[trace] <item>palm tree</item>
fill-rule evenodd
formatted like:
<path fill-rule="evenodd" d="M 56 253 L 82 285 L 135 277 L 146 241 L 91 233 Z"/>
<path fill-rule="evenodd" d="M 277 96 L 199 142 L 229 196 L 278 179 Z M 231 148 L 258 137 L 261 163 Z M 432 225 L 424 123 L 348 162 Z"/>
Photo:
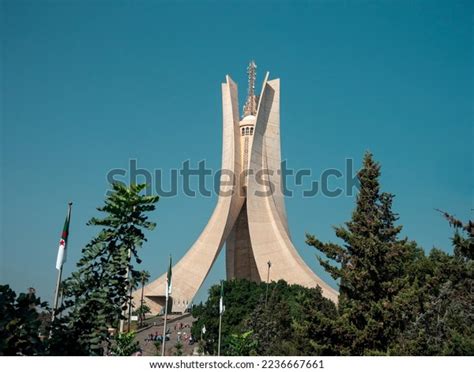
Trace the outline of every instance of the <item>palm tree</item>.
<path fill-rule="evenodd" d="M 150 273 L 145 270 L 140 273 L 140 279 L 142 287 L 141 290 L 141 298 L 140 307 L 141 311 L 139 312 L 140 328 L 143 324 L 143 322 L 145 314 L 143 310 L 144 308 L 144 287 L 150 278 Z"/>

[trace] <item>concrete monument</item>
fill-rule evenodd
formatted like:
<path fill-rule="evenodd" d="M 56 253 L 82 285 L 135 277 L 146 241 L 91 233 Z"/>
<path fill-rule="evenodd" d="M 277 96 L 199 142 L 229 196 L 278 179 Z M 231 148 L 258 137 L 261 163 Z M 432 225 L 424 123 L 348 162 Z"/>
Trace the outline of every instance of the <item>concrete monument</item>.
<path fill-rule="evenodd" d="M 308 287 L 320 286 L 325 297 L 337 303 L 338 293 L 320 278 L 306 265 L 292 244 L 288 226 L 281 180 L 280 123 L 280 79 L 270 80 L 267 71 L 260 96 L 255 94 L 256 65 L 252 60 L 248 67 L 248 94 L 241 119 L 239 112 L 237 86 L 228 75 L 222 86 L 223 128 L 222 167 L 220 194 L 214 211 L 208 223 L 197 240 L 182 259 L 172 268 L 171 312 L 182 312 L 190 305 L 225 243 L 227 279 L 244 278 L 258 282 L 284 280 L 291 284 L 298 284 Z M 155 314 L 164 306 L 166 273 L 144 287 L 145 301 Z M 139 306 L 141 289 L 134 293 L 134 305 Z"/>

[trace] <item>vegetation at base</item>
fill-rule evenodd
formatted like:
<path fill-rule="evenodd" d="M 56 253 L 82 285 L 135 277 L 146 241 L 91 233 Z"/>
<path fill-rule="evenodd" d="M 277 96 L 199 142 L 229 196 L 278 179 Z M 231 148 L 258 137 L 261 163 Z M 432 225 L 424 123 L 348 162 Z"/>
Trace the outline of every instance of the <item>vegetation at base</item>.
<path fill-rule="evenodd" d="M 225 297 L 226 311 L 222 319 L 222 355 L 329 355 L 474 355 L 474 222 L 465 224 L 447 213 L 441 212 L 455 230 L 453 238 L 453 255 L 434 248 L 427 254 L 416 243 L 400 236 L 402 227 L 397 224 L 398 216 L 392 209 L 394 195 L 380 190 L 380 166 L 368 152 L 358 175 L 360 187 L 351 219 L 342 226 L 335 227 L 336 236 L 343 244 L 322 242 L 313 235 L 307 234 L 307 244 L 320 252 L 319 263 L 339 284 L 339 302 L 337 306 L 321 296 L 320 290 L 288 285 L 282 281 L 270 284 L 270 295 L 265 305 L 265 284 L 250 283 L 244 280 L 233 280 L 225 283 Z M 194 306 L 193 315 L 198 318 L 192 329 L 194 338 L 200 337 L 201 327 L 206 326 L 204 345 L 206 353 L 217 355 L 219 285 L 211 287 L 207 303 Z"/>
<path fill-rule="evenodd" d="M 183 343 L 181 341 L 177 341 L 174 347 L 174 355 L 177 356 L 182 356 L 183 354 Z"/>
<path fill-rule="evenodd" d="M 111 355 L 116 356 L 130 356 L 141 349 L 139 347 L 139 342 L 135 340 L 135 332 L 129 332 L 127 333 L 121 333 L 117 334 L 112 345 L 111 350 Z"/>
<path fill-rule="evenodd" d="M 42 322 L 40 318 L 40 314 L 38 310 L 47 309 L 47 304 L 35 296 L 34 292 L 28 293 L 21 293 L 17 296 L 15 292 L 7 285 L 0 285 L 0 355 L 42 355 L 45 351 L 45 346 L 42 340 L 45 336 L 45 331 L 42 326 Z"/>
<path fill-rule="evenodd" d="M 141 326 L 146 316 L 146 315 L 151 313 L 151 310 L 149 306 L 145 304 L 141 305 L 137 308 L 137 309 L 133 311 L 133 315 L 137 315 L 139 320 L 139 325 Z"/>
<path fill-rule="evenodd" d="M 161 355 L 162 345 L 162 341 L 160 340 L 156 340 L 158 341 L 154 341 L 154 346 L 156 350 L 156 356 L 160 356 Z"/>
<path fill-rule="evenodd" d="M 145 185 L 132 185 L 128 187 L 118 183 L 113 185 L 113 190 L 107 198 L 103 207 L 97 209 L 106 215 L 102 218 L 92 218 L 88 224 L 102 229 L 82 251 L 83 255 L 77 264 L 77 269 L 63 284 L 64 305 L 59 311 L 66 314 L 53 324 L 51 341 L 49 347 L 51 354 L 56 355 L 103 355 L 109 353 L 113 339 L 110 331 L 118 328 L 120 320 L 125 320 L 124 312 L 128 307 L 133 286 L 143 278 L 143 273 L 135 269 L 133 261 L 137 264 L 142 263 L 137 253 L 146 239 L 143 230 L 152 230 L 156 225 L 148 220 L 148 213 L 154 210 L 159 197 L 142 195 Z"/>
<path fill-rule="evenodd" d="M 222 317 L 222 355 L 474 355 L 474 222 L 464 223 L 445 211 L 440 213 L 454 229 L 452 240 L 453 254 L 436 249 L 426 252 L 415 242 L 401 236 L 402 227 L 397 224 L 398 216 L 393 210 L 394 195 L 380 190 L 380 166 L 368 152 L 358 175 L 360 188 L 350 221 L 334 228 L 338 243 L 320 241 L 315 235 L 307 234 L 306 243 L 317 251 L 319 263 L 339 284 L 339 301 L 337 305 L 322 296 L 321 289 L 290 285 L 285 282 L 257 283 L 239 279 L 227 281 L 224 285 L 225 312 Z M 17 294 L 7 285 L 0 285 L 0 355 L 131 355 L 139 349 L 133 333 L 116 334 L 120 320 L 125 320 L 124 312 L 130 302 L 132 289 L 149 281 L 149 274 L 136 269 L 135 265 L 140 263 L 138 252 L 146 238 L 145 233 L 156 225 L 148 220 L 148 213 L 154 210 L 158 197 L 141 195 L 145 185 L 126 186 L 116 184 L 100 210 L 106 217 L 90 219 L 89 225 L 99 227 L 100 231 L 84 249 L 76 271 L 62 283 L 63 301 L 54 323 L 50 325 L 51 311 L 33 292 Z M 200 355 L 217 355 L 220 285 L 210 287 L 208 301 L 192 307 L 192 315 L 196 318 L 191 331 Z M 141 323 L 149 308 L 144 304 L 135 309 Z M 177 342 L 174 349 L 176 355 L 183 354 L 183 343 Z M 159 356 L 162 343 L 158 341 L 154 343 Z M 201 334 L 204 325 L 207 332 Z"/>
<path fill-rule="evenodd" d="M 252 340 L 253 331 L 248 331 L 241 334 L 231 334 L 228 340 L 228 356 L 241 356 L 256 355 L 257 341 Z"/>
<path fill-rule="evenodd" d="M 318 257 L 320 264 L 340 283 L 339 290 L 338 318 L 331 330 L 331 337 L 336 340 L 338 345 L 333 352 L 344 355 L 359 355 L 386 352 L 386 347 L 395 339 L 406 324 L 406 308 L 411 306 L 410 300 L 403 296 L 405 289 L 411 284 L 410 267 L 422 252 L 416 245 L 398 237 L 402 227 L 396 225 L 397 216 L 392 210 L 393 194 L 381 192 L 379 183 L 380 165 L 375 162 L 371 154 L 367 153 L 364 159 L 363 167 L 358 174 L 360 189 L 356 199 L 356 206 L 351 219 L 342 226 L 335 227 L 336 236 L 342 240 L 345 244 L 324 243 L 307 233 L 307 244 L 314 247 L 336 263 L 332 264 L 327 258 Z"/>
<path fill-rule="evenodd" d="M 412 298 L 413 305 L 411 309 L 412 313 L 411 321 L 389 349 L 390 354 L 403 355 L 474 355 L 474 223 L 470 221 L 465 224 L 448 214 L 444 215 L 456 230 L 452 239 L 455 254 L 450 255 L 437 249 L 432 250 L 429 256 L 419 260 L 413 268 L 413 285 L 408 286 L 404 294 L 408 298 Z"/>
<path fill-rule="evenodd" d="M 371 154 L 367 153 L 364 158 L 363 166 L 358 175 L 360 186 L 352 219 L 343 226 L 335 227 L 336 236 L 345 244 L 323 243 L 311 235 L 307 235 L 307 242 L 337 264 L 320 257 L 319 262 L 340 284 L 338 316 L 330 330 L 331 337 L 334 341 L 333 352 L 338 355 L 388 355 L 393 354 L 416 355 L 474 355 L 474 322 L 473 265 L 472 256 L 474 251 L 472 221 L 466 227 L 449 215 L 444 215 L 452 225 L 457 226 L 453 240 L 454 256 L 434 249 L 428 256 L 413 242 L 398 237 L 403 227 L 396 225 L 398 217 L 392 210 L 393 195 L 379 190 L 380 165 L 374 161 Z"/>
<path fill-rule="evenodd" d="M 273 355 L 305 355 L 308 335 L 316 329 L 324 328 L 324 319 L 333 317 L 336 312 L 336 305 L 322 296 L 320 288 L 307 288 L 297 285 L 288 285 L 284 280 L 270 283 L 267 304 L 265 302 L 266 283 L 257 283 L 242 279 L 236 279 L 225 282 L 224 288 L 225 310 L 222 320 L 222 344 L 221 355 Z M 210 295 L 206 303 L 194 306 L 191 314 L 198 319 L 192 326 L 191 331 L 194 339 L 200 339 L 202 326 L 206 327 L 204 338 L 204 350 L 206 354 L 217 355 L 219 311 L 220 285 L 213 285 L 209 291 Z M 299 319 L 298 323 L 292 320 Z"/>
<path fill-rule="evenodd" d="M 140 304 L 136 310 L 135 309 L 134 315 L 138 315 L 138 319 L 139 319 L 138 325 L 140 328 L 143 327 L 145 318 L 148 313 L 151 313 L 151 310 L 149 306 L 145 304 L 144 299 L 144 290 L 145 284 L 149 281 L 150 277 L 150 273 L 147 271 L 141 271 L 138 278 L 139 282 L 139 284 L 141 287 L 141 295 Z"/>

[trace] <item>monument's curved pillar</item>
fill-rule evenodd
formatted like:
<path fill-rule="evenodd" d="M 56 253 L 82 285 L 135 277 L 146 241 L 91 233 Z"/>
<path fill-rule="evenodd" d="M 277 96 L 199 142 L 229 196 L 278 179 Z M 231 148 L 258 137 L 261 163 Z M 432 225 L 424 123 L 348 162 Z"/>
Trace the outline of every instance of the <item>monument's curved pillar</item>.
<path fill-rule="evenodd" d="M 226 82 L 222 84 L 223 124 L 222 169 L 231 171 L 222 173 L 220 191 L 217 204 L 206 226 L 197 240 L 182 259 L 172 268 L 173 276 L 173 282 L 171 298 L 171 307 L 173 312 L 180 312 L 185 310 L 202 284 L 218 255 L 238 216 L 245 199 L 239 191 L 241 184 L 240 176 L 241 160 L 239 125 L 239 115 L 237 89 L 236 84 L 227 75 Z M 145 286 L 144 294 L 147 305 L 151 308 L 152 313 L 157 313 L 165 303 L 165 292 L 166 272 L 156 280 Z M 133 293 L 135 307 L 139 306 L 141 293 L 141 289 Z"/>
<path fill-rule="evenodd" d="M 267 263 L 271 261 L 271 267 L 269 271 L 270 281 L 284 280 L 291 284 L 298 284 L 308 287 L 320 286 L 325 297 L 337 303 L 338 293 L 311 270 L 302 259 L 292 244 L 289 234 L 283 196 L 281 174 L 280 129 L 280 79 L 268 81 L 268 73 L 264 83 L 258 108 L 255 131 L 249 169 L 257 176 L 249 179 L 247 194 L 247 215 L 253 253 L 258 271 L 261 275 L 267 273 L 268 267 Z"/>
<path fill-rule="evenodd" d="M 186 254 L 173 268 L 173 282 L 171 298 L 171 308 L 173 312 L 182 312 L 187 308 L 202 284 L 225 242 L 226 246 L 226 263 L 227 279 L 244 278 L 258 282 L 266 280 L 269 272 L 271 282 L 282 279 L 291 284 L 298 284 L 309 287 L 320 286 L 325 297 L 337 303 L 338 293 L 320 278 L 306 265 L 292 244 L 289 232 L 282 188 L 280 137 L 280 79 L 268 80 L 268 72 L 264 80 L 261 95 L 257 96 L 254 91 L 256 65 L 252 61 L 248 68 L 249 78 L 248 96 L 244 109 L 244 117 L 240 121 L 237 87 L 228 75 L 222 86 L 223 118 L 223 135 L 222 168 L 225 172 L 221 175 L 221 188 L 216 207 L 207 225 L 197 240 Z M 165 304 L 165 274 L 144 287 L 145 300 L 154 314 Z M 133 293 L 135 308 L 140 302 L 141 289 Z M 231 172 L 232 182 L 228 181 Z M 270 260 L 271 270 L 267 269 Z"/>

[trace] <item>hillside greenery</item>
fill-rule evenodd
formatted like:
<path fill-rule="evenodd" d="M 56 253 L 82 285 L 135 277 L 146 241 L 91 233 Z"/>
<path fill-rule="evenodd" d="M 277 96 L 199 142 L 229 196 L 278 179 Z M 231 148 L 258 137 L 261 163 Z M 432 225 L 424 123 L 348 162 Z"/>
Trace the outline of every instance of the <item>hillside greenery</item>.
<path fill-rule="evenodd" d="M 268 283 L 236 279 L 225 281 L 223 287 L 225 310 L 222 316 L 222 337 L 221 356 L 279 355 L 474 355 L 474 222 L 461 221 L 445 211 L 437 211 L 452 228 L 452 247 L 427 250 L 405 237 L 397 214 L 394 210 L 395 195 L 380 189 L 381 165 L 367 152 L 357 176 L 360 185 L 352 214 L 345 223 L 334 226 L 335 241 L 321 241 L 314 230 L 306 235 L 307 248 L 316 254 L 318 262 L 338 283 L 339 297 L 337 304 L 325 298 L 320 288 L 306 288 L 281 281 Z M 145 184 L 127 186 L 116 184 L 99 211 L 102 215 L 89 221 L 89 225 L 99 230 L 96 235 L 84 248 L 75 271 L 61 283 L 62 303 L 51 325 L 51 309 L 33 292 L 16 294 L 8 285 L 0 285 L 0 355 L 129 355 L 139 350 L 133 333 L 116 334 L 121 322 L 125 320 L 132 290 L 148 281 L 151 274 L 139 270 L 139 251 L 146 239 L 146 233 L 156 226 L 149 219 L 150 212 L 154 211 L 158 197 L 144 195 Z M 193 306 L 192 314 L 195 319 L 191 331 L 201 354 L 217 356 L 221 284 L 210 287 L 207 301 Z M 135 310 L 141 321 L 150 308 L 141 302 Z M 179 356 L 184 349 L 182 344 L 176 346 L 174 353 Z"/>

